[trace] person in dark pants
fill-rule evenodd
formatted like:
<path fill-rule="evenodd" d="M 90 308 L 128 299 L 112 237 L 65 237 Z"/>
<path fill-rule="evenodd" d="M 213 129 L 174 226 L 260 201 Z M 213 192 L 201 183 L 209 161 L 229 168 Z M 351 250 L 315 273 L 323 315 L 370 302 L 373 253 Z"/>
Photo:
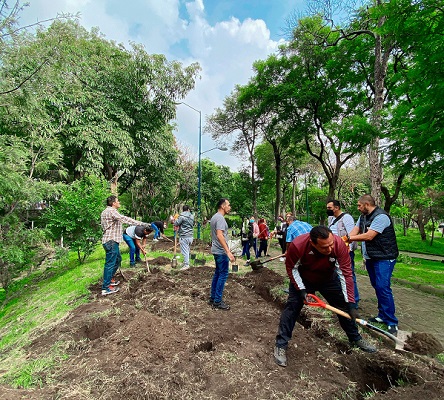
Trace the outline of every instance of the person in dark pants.
<path fill-rule="evenodd" d="M 212 244 L 211 251 L 214 257 L 216 268 L 212 280 L 209 304 L 216 309 L 225 310 L 229 310 L 230 306 L 223 301 L 223 293 L 225 285 L 229 272 L 229 261 L 234 262 L 235 258 L 228 247 L 228 226 L 224 216 L 230 212 L 231 210 L 230 202 L 225 198 L 221 198 L 218 203 L 218 211 L 210 220 Z"/>
<path fill-rule="evenodd" d="M 359 333 L 355 321 L 358 316 L 354 303 L 354 288 L 348 249 L 343 240 L 339 237 L 332 234 L 331 230 L 324 226 L 315 226 L 310 232 L 299 236 L 291 242 L 288 248 L 286 258 L 286 270 L 290 279 L 288 300 L 281 315 L 274 351 L 275 362 L 280 366 L 286 367 L 287 363 L 286 351 L 297 319 L 309 293 L 319 291 L 329 304 L 350 314 L 351 320 L 344 317 L 338 316 L 341 327 L 345 332 L 351 344 L 367 352 L 375 352 L 376 348 L 364 340 Z"/>
<path fill-rule="evenodd" d="M 268 248 L 269 233 L 269 229 L 265 219 L 261 218 L 258 222 L 259 232 L 260 232 L 258 238 L 260 242 L 260 244 L 259 249 L 257 253 L 257 257 L 261 257 L 262 252 L 264 256 L 268 256 L 267 252 Z"/>

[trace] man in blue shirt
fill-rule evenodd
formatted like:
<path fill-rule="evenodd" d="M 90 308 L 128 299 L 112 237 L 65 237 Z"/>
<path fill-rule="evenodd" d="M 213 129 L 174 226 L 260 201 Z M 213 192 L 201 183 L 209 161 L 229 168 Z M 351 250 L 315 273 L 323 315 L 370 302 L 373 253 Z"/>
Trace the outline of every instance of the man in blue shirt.
<path fill-rule="evenodd" d="M 398 320 L 395 315 L 395 305 L 391 287 L 391 278 L 398 254 L 399 255 L 393 223 L 387 212 L 376 206 L 374 198 L 367 194 L 359 198 L 358 203 L 358 209 L 361 213 L 356 225 L 350 233 L 349 238 L 350 241 L 361 241 L 362 252 L 371 283 L 375 291 L 378 301 L 378 308 L 379 312 L 377 316 L 369 319 L 370 322 L 378 322 L 387 324 L 389 333 L 396 336 L 398 329 Z"/>
<path fill-rule="evenodd" d="M 291 242 L 297 237 L 305 233 L 309 233 L 311 231 L 312 227 L 311 225 L 305 222 L 294 219 L 296 218 L 292 215 L 287 215 L 287 224 L 289 225 L 287 229 L 286 238 L 286 243 L 287 249 Z"/>

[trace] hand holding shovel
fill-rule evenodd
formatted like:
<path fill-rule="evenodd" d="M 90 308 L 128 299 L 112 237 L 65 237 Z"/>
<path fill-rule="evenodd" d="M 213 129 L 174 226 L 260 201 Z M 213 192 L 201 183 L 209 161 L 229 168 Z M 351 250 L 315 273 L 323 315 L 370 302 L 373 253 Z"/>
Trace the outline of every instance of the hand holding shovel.
<path fill-rule="evenodd" d="M 324 302 L 313 294 L 308 293 L 306 297 L 306 301 L 304 303 L 309 306 L 319 307 L 327 309 L 337 314 L 349 319 L 353 318 L 347 313 Z M 404 350 L 405 345 L 406 345 L 405 341 L 401 340 L 397 337 L 382 329 L 373 325 L 362 319 L 356 317 L 355 321 L 361 325 L 369 328 L 392 339 L 395 343 L 395 348 L 398 350 Z"/>

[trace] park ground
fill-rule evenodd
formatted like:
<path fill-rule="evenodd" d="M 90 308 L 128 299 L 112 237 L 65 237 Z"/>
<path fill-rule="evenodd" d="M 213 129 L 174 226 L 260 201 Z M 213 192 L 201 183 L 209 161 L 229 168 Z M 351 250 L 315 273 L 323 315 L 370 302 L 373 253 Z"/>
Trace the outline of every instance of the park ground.
<path fill-rule="evenodd" d="M 195 266 L 184 272 L 170 269 L 170 259 L 160 257 L 150 262 L 153 272 L 149 273 L 143 265 L 137 269 L 123 268 L 125 279 L 118 294 L 105 297 L 100 296 L 100 282 L 91 287 L 90 302 L 78 307 L 48 330 L 36 334 L 28 348 L 26 357 L 30 360 L 41 358 L 56 345 L 64 355 L 56 368 L 41 373 L 41 387 L 25 390 L 4 385 L 0 386 L 0 399 L 192 399 L 376 399 L 431 400 L 444 398 L 444 366 L 434 356 L 443 349 L 444 299 L 395 284 L 394 289 L 401 329 L 410 330 L 427 342 L 410 352 L 395 351 L 392 343 L 366 331 L 362 335 L 380 348 L 376 354 L 369 354 L 350 348 L 335 318 L 329 312 L 314 308 L 304 309 L 288 351 L 288 368 L 279 367 L 273 362 L 272 352 L 281 308 L 285 302 L 283 264 L 277 260 L 266 264 L 265 268 L 255 272 L 239 263 L 240 273 L 229 275 L 224 298 L 233 307 L 228 311 L 213 310 L 207 303 L 213 268 L 209 260 L 205 266 Z M 365 319 L 375 314 L 376 300 L 365 276 L 358 276 L 362 297 L 360 313 Z M 274 247 L 271 255 L 279 254 Z"/>

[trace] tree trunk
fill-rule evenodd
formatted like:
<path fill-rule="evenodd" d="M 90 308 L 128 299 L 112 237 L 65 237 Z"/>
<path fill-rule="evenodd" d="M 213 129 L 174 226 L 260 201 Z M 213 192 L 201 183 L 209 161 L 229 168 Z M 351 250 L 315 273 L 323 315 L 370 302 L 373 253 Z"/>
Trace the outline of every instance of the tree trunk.
<path fill-rule="evenodd" d="M 275 205 L 274 216 L 274 220 L 277 221 L 277 219 L 280 213 L 281 199 L 281 156 L 276 140 L 270 141 L 270 142 L 273 148 L 274 157 L 275 161 L 276 175 L 276 182 L 275 186 L 276 194 Z"/>
<path fill-rule="evenodd" d="M 392 46 L 388 44 L 386 49 L 384 49 L 383 39 L 380 34 L 374 32 L 375 46 L 374 79 L 374 102 L 372 112 L 371 122 L 376 135 L 372 140 L 369 146 L 369 165 L 371 185 L 371 193 L 377 205 L 381 205 L 381 184 L 383 179 L 382 166 L 382 161 L 379 150 L 379 136 L 381 129 L 381 112 L 384 106 L 385 79 L 387 71 L 388 61 Z M 378 29 L 385 23 L 385 17 L 380 17 L 378 21 Z"/>

